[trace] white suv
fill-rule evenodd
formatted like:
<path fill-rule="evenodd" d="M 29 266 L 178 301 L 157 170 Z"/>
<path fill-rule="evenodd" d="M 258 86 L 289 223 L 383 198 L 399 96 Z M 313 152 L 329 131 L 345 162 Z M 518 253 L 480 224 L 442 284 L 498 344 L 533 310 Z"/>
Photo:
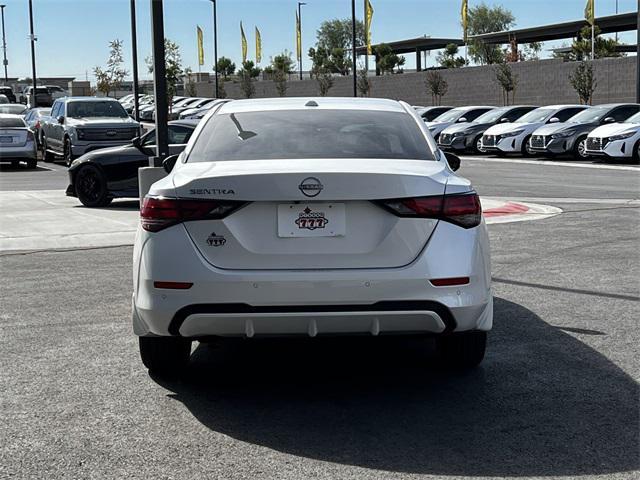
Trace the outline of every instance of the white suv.
<path fill-rule="evenodd" d="M 141 359 L 149 369 L 162 373 L 186 365 L 192 341 L 210 337 L 230 337 L 407 334 L 435 335 L 443 359 L 453 366 L 472 367 L 483 359 L 487 331 L 492 328 L 493 307 L 490 280 L 490 257 L 488 237 L 478 197 L 468 180 L 456 175 L 417 114 L 404 102 L 371 99 L 292 98 L 233 101 L 218 106 L 201 121 L 181 157 L 166 160 L 170 175 L 154 184 L 144 200 L 134 251 L 133 329 L 140 338 Z M 458 158 L 450 154 L 451 165 L 457 169 Z"/>

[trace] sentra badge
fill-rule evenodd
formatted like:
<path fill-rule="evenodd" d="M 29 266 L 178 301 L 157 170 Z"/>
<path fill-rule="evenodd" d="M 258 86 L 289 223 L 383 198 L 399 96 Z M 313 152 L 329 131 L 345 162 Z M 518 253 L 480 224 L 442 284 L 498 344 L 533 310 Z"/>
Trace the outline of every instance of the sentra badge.
<path fill-rule="evenodd" d="M 312 210 L 307 206 L 299 215 L 295 222 L 299 229 L 306 229 L 311 230 L 320 229 L 324 229 L 327 224 L 329 220 L 325 218 L 325 214 L 322 212 L 316 212 Z"/>
<path fill-rule="evenodd" d="M 235 195 L 235 191 L 231 189 L 217 189 L 200 188 L 196 189 L 190 189 L 190 194 L 193 195 Z"/>

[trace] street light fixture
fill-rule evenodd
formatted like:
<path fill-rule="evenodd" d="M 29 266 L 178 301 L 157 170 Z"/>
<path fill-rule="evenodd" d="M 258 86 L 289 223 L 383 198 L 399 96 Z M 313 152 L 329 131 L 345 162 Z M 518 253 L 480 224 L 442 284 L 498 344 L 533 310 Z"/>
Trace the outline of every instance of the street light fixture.
<path fill-rule="evenodd" d="M 8 63 L 6 53 L 6 48 L 7 50 L 6 43 L 5 31 L 4 12 L 4 8 L 7 6 L 3 4 L 0 6 L 2 21 L 2 38 L 3 58 L 5 85 L 8 83 L 8 76 L 7 69 Z"/>
<path fill-rule="evenodd" d="M 298 60 L 299 64 L 299 77 L 301 81 L 303 79 L 302 64 L 303 49 L 302 48 L 302 25 L 301 10 L 301 6 L 306 5 L 306 2 L 298 2 L 298 20 L 299 24 L 298 25 L 299 29 L 300 41 L 300 51 Z"/>
<path fill-rule="evenodd" d="M 218 63 L 217 40 L 217 15 L 216 0 L 211 0 L 213 9 L 213 24 L 214 46 L 214 59 L 215 81 L 215 97 L 219 99 L 219 80 Z"/>

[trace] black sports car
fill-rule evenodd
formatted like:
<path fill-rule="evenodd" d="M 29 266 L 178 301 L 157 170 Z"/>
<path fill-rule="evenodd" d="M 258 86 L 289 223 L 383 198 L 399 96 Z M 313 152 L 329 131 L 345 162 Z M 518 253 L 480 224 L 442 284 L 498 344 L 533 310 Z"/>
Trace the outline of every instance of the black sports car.
<path fill-rule="evenodd" d="M 108 205 L 115 198 L 137 198 L 139 194 L 138 185 L 138 168 L 149 166 L 149 157 L 155 155 L 155 131 L 153 130 L 143 136 L 135 138 L 132 143 L 127 145 L 91 151 L 75 160 L 69 169 L 70 184 L 66 191 L 66 195 L 77 197 L 84 206 L 91 207 L 99 207 Z M 169 134 L 169 150 L 171 155 L 182 153 L 199 120 L 181 120 L 169 122 L 168 126 Z"/>

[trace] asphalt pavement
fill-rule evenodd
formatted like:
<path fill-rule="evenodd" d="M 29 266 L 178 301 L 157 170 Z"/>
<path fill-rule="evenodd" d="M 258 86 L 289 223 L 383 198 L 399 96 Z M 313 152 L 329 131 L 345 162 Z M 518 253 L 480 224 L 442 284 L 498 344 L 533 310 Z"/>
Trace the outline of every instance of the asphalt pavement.
<path fill-rule="evenodd" d="M 481 367 L 465 374 L 440 371 L 434 366 L 432 344 L 426 339 L 369 338 L 242 341 L 196 346 L 187 376 L 170 382 L 149 376 L 140 361 L 130 325 L 131 246 L 57 252 L 1 253 L 0 414 L 0 478 L 189 478 L 358 479 L 546 477 L 628 479 L 640 476 L 638 322 L 640 299 L 640 207 L 630 201 L 639 199 L 640 172 L 463 159 L 461 173 L 472 180 L 481 195 L 530 198 L 562 208 L 564 213 L 545 220 L 491 225 L 496 326 L 491 334 L 486 358 Z M 0 171 L 1 190 L 65 189 L 64 167 L 32 173 Z"/>

